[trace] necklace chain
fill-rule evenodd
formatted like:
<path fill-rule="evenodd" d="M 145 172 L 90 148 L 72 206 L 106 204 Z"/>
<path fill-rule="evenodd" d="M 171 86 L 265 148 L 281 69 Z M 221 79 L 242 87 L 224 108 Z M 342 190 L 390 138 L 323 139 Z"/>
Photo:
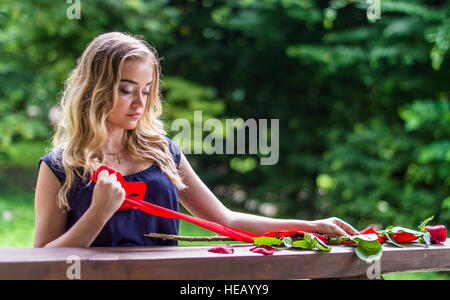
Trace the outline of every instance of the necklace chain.
<path fill-rule="evenodd" d="M 119 166 L 121 163 L 120 159 L 124 158 L 122 157 L 124 156 L 119 156 L 119 153 L 122 151 L 120 151 L 116 153 L 111 153 L 105 152 L 105 154 L 110 155 L 114 157 L 114 161 L 112 162 L 116 162 L 116 160 Z"/>

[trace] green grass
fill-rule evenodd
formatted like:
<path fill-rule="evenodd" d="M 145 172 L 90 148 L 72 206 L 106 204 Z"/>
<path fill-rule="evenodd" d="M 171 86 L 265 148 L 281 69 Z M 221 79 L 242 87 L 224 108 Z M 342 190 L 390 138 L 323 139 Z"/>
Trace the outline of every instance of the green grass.
<path fill-rule="evenodd" d="M 34 229 L 34 209 L 33 200 L 34 194 L 20 191 L 11 191 L 11 193 L 0 195 L 0 248 L 11 248 L 32 247 L 33 245 Z"/>
<path fill-rule="evenodd" d="M 450 278 L 450 272 L 446 271 L 448 272 L 420 272 L 406 273 L 402 273 L 384 274 L 383 277 L 386 280 L 449 280 Z"/>
<path fill-rule="evenodd" d="M 11 248 L 32 247 L 34 235 L 34 188 L 37 176 L 37 165 L 40 157 L 42 157 L 48 144 L 40 141 L 23 143 L 22 142 L 11 145 L 8 149 L 7 158 L 0 159 L 0 247 L 5 248 Z"/>

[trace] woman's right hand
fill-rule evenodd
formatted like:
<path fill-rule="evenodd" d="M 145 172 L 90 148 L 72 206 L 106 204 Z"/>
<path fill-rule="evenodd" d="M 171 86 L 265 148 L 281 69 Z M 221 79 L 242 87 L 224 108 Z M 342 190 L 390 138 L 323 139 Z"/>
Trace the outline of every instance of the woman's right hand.
<path fill-rule="evenodd" d="M 102 170 L 98 175 L 92 198 L 92 202 L 90 208 L 92 210 L 97 214 L 106 219 L 108 219 L 119 209 L 123 202 L 126 194 L 125 191 L 116 177 L 115 173 L 109 174 L 108 170 Z"/>

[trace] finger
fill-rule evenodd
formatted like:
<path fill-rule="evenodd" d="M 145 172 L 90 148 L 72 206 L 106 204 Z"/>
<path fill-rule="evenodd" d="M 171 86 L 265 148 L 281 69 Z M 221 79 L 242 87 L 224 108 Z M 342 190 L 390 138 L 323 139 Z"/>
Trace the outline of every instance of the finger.
<path fill-rule="evenodd" d="M 116 181 L 115 183 L 114 181 L 114 186 L 120 190 L 123 190 L 123 188 L 120 182 Z"/>
<path fill-rule="evenodd" d="M 108 178 L 109 174 L 110 173 L 106 170 L 103 170 L 98 174 L 97 179 L 104 179 Z"/>
<path fill-rule="evenodd" d="M 118 182 L 116 173 L 112 173 L 110 174 L 106 177 L 106 181 L 114 183 Z"/>
<path fill-rule="evenodd" d="M 347 237 L 350 235 L 348 234 L 342 229 L 337 225 L 334 225 L 333 228 L 334 232 L 331 234 L 338 236 L 343 236 Z"/>
<path fill-rule="evenodd" d="M 120 182 L 115 182 L 114 181 L 113 186 L 115 190 L 116 195 L 117 195 L 121 198 L 125 198 L 126 194 L 126 192 L 124 188 L 122 186 Z"/>
<path fill-rule="evenodd" d="M 109 175 L 108 179 L 113 182 L 117 182 L 117 178 L 116 173 L 113 173 L 109 174 Z"/>
<path fill-rule="evenodd" d="M 336 225 L 337 225 L 344 230 L 347 234 L 351 235 L 355 235 L 359 234 L 359 232 L 351 226 L 351 225 L 344 221 L 340 219 L 337 219 L 336 221 Z"/>
<path fill-rule="evenodd" d="M 121 186 L 120 187 L 120 196 L 124 198 L 125 198 L 126 194 L 126 193 L 125 189 Z"/>

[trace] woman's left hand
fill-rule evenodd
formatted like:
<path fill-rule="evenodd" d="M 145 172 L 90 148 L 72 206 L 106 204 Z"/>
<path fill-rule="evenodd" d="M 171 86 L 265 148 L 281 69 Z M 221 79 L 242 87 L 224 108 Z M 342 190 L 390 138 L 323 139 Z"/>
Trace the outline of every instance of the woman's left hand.
<path fill-rule="evenodd" d="M 337 236 L 347 236 L 356 235 L 360 233 L 350 225 L 344 221 L 340 219 L 335 217 L 331 217 L 326 219 L 311 221 L 311 225 L 313 226 L 313 232 L 326 235 Z"/>

